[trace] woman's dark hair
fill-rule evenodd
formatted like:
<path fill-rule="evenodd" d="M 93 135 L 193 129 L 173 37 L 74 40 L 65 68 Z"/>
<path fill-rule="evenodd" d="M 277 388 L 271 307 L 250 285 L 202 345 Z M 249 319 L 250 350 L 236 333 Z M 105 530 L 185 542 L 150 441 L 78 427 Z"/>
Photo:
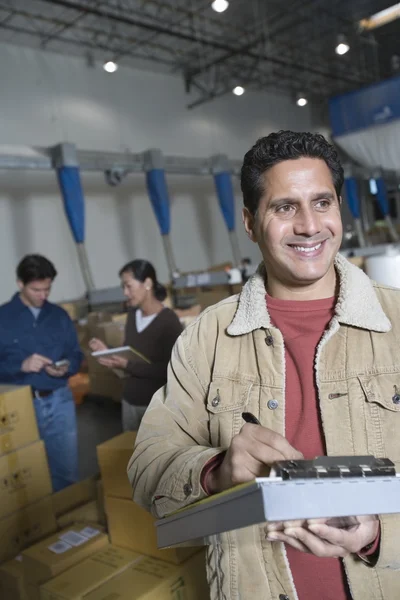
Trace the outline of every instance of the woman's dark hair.
<path fill-rule="evenodd" d="M 275 165 L 286 160 L 295 160 L 302 157 L 318 158 L 324 160 L 331 172 L 336 193 L 339 199 L 344 179 L 344 175 L 342 166 L 335 148 L 320 134 L 315 133 L 286 131 L 282 130 L 259 139 L 251 149 L 246 153 L 241 171 L 241 186 L 244 204 L 252 215 L 256 214 L 260 200 L 264 192 L 264 183 L 263 174 Z"/>
<path fill-rule="evenodd" d="M 46 258 L 40 255 L 34 254 L 25 256 L 18 265 L 16 271 L 17 279 L 26 285 L 34 281 L 49 279 L 54 280 L 57 275 L 57 272 L 53 264 Z"/>
<path fill-rule="evenodd" d="M 130 262 L 123 266 L 119 272 L 120 278 L 125 273 L 131 273 L 136 280 L 143 282 L 148 278 L 152 280 L 153 284 L 153 294 L 157 300 L 162 301 L 166 298 L 167 294 L 166 289 L 162 284 L 158 282 L 155 269 L 149 261 L 142 259 L 138 259 Z"/>

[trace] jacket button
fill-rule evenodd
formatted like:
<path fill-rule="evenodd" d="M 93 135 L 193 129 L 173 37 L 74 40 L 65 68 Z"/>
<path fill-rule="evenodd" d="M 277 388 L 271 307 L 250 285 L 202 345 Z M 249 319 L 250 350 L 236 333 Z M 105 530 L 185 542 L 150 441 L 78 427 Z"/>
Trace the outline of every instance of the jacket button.
<path fill-rule="evenodd" d="M 220 402 L 220 398 L 219 394 L 214 398 L 213 399 L 211 403 L 213 407 L 217 407 L 218 406 Z"/>
<path fill-rule="evenodd" d="M 184 493 L 187 498 L 191 493 L 192 493 L 193 489 L 191 484 L 187 483 L 186 483 L 183 488 Z"/>
<path fill-rule="evenodd" d="M 277 408 L 278 408 L 279 404 L 277 400 L 276 399 L 272 399 L 268 401 L 267 406 L 269 409 L 274 410 Z"/>
<path fill-rule="evenodd" d="M 285 594 L 280 594 L 279 596 L 279 600 L 291 600 L 288 598 L 290 597 Z"/>
<path fill-rule="evenodd" d="M 274 341 L 272 336 L 271 335 L 267 335 L 266 339 L 265 337 L 265 342 L 267 346 L 273 346 Z"/>
<path fill-rule="evenodd" d="M 397 405 L 398 404 L 400 404 L 400 395 L 396 393 L 392 398 L 393 403 Z"/>

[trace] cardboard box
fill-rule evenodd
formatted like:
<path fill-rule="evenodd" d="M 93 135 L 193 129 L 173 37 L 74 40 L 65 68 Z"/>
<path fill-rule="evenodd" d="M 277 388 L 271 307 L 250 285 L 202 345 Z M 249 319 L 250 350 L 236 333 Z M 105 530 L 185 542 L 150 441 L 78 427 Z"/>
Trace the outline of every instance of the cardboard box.
<path fill-rule="evenodd" d="M 78 482 L 63 489 L 52 495 L 53 508 L 54 514 L 58 517 L 65 514 L 82 505 L 96 499 L 97 498 L 96 477 L 92 477 L 85 480 Z"/>
<path fill-rule="evenodd" d="M 0 385 L 0 456 L 37 441 L 39 438 L 35 412 L 33 404 L 31 388 L 27 386 L 22 387 L 18 386 L 4 385 Z"/>
<path fill-rule="evenodd" d="M 57 525 L 52 504 L 51 495 L 41 500 L 7 516 L 0 520 L 0 563 L 5 560 L 10 559 L 17 555 L 21 551 L 39 540 L 48 536 L 57 530 Z"/>
<path fill-rule="evenodd" d="M 42 441 L 39 441 L 0 457 L 0 517 L 4 516 L 24 507 L 52 493 L 52 487 L 44 444 Z"/>
<path fill-rule="evenodd" d="M 113 314 L 111 318 L 113 323 L 116 323 L 121 326 L 125 327 L 128 315 L 128 313 L 126 312 L 124 313 L 119 313 Z"/>
<path fill-rule="evenodd" d="M 96 482 L 97 494 L 97 501 L 99 516 L 99 523 L 105 526 L 107 525 L 106 515 L 105 510 L 104 489 L 102 480 L 100 479 Z"/>
<path fill-rule="evenodd" d="M 22 552 L 25 582 L 37 587 L 70 568 L 94 553 L 101 550 L 108 545 L 108 538 L 100 528 L 95 528 L 85 523 L 79 523 L 65 529 L 28 548 Z"/>
<path fill-rule="evenodd" d="M 10 561 L 0 566 L 0 598 L 3 600 L 29 600 L 24 582 L 23 568 L 22 561 L 22 556 L 19 555 Z"/>
<path fill-rule="evenodd" d="M 209 596 L 209 592 L 205 577 L 204 552 L 178 567 L 150 557 L 144 557 L 119 575 L 86 596 L 83 600 L 206 600 Z"/>
<path fill-rule="evenodd" d="M 40 600 L 84 600 L 90 592 L 91 592 L 120 574 L 129 567 L 142 559 L 141 555 L 136 553 L 109 545 L 101 551 L 95 554 L 41 586 L 40 591 Z"/>
<path fill-rule="evenodd" d="M 88 308 L 88 304 L 86 299 L 79 299 L 75 300 L 65 301 L 57 304 L 66 311 L 69 316 L 71 320 L 75 322 L 82 318 L 87 314 Z"/>
<path fill-rule="evenodd" d="M 78 507 L 67 513 L 57 518 L 57 522 L 58 528 L 62 529 L 67 527 L 77 522 L 87 522 L 95 525 L 100 523 L 100 516 L 98 507 L 97 498 L 96 499 L 83 505 Z"/>
<path fill-rule="evenodd" d="M 106 494 L 105 501 L 107 518 L 110 538 L 112 543 L 117 546 L 125 548 L 175 564 L 181 563 L 198 551 L 198 547 L 181 547 L 165 549 L 158 549 L 156 535 L 155 520 L 153 516 L 131 500 L 124 499 L 108 496 Z"/>
<path fill-rule="evenodd" d="M 128 463 L 132 455 L 136 437 L 136 432 L 125 432 L 97 446 L 97 457 L 103 484 L 104 496 L 110 495 L 118 497 L 132 499 L 132 489 L 127 474 L 127 469 Z"/>
<path fill-rule="evenodd" d="M 116 322 L 110 321 L 112 322 L 100 323 L 94 328 L 92 337 L 96 337 L 104 341 L 107 346 L 111 348 L 121 347 L 124 343 L 125 333 L 125 327 L 124 323 Z"/>

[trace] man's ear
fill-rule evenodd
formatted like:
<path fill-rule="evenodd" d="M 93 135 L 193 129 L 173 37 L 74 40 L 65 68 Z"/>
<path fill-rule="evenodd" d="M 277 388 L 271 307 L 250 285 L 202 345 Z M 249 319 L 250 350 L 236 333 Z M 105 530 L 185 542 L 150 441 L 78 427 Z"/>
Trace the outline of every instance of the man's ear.
<path fill-rule="evenodd" d="M 242 211 L 242 220 L 247 234 L 250 239 L 255 243 L 257 243 L 257 237 L 255 233 L 255 218 L 245 206 Z"/>
<path fill-rule="evenodd" d="M 22 291 L 24 287 L 24 285 L 22 281 L 18 279 L 17 280 L 17 285 L 19 290 Z"/>

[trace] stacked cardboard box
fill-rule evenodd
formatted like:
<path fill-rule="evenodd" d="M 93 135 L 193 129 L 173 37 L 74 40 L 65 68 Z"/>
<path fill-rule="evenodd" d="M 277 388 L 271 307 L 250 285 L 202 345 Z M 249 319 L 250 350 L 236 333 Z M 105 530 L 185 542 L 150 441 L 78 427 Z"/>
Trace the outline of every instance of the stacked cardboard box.
<path fill-rule="evenodd" d="M 89 351 L 87 357 L 90 385 L 90 393 L 96 395 L 109 397 L 117 401 L 121 401 L 123 390 L 123 381 L 112 370 L 100 365 L 98 361 L 91 356 Z M 113 321 L 111 315 L 106 313 L 90 313 L 88 320 L 88 329 L 89 339 L 94 337 L 100 339 L 110 348 L 122 346 L 124 341 L 124 319 Z"/>
<path fill-rule="evenodd" d="M 137 600 L 169 600 L 181 598 L 188 600 L 205 600 L 208 594 L 202 574 L 201 557 L 196 557 L 181 567 L 177 567 L 156 559 L 150 558 L 131 551 L 109 545 L 102 550 L 92 555 L 43 585 L 40 589 L 40 600 L 108 600 L 112 599 Z"/>
<path fill-rule="evenodd" d="M 102 477 L 105 499 L 105 506 L 109 533 L 111 542 L 117 546 L 129 549 L 133 551 L 176 564 L 181 563 L 198 551 L 198 547 L 190 548 L 174 548 L 163 550 L 158 549 L 154 519 L 149 513 L 132 501 L 132 490 L 127 475 L 127 466 L 132 454 L 136 436 L 136 432 L 126 432 L 97 447 L 98 461 Z"/>
<path fill-rule="evenodd" d="M 50 497 L 52 489 L 50 476 L 44 444 L 39 438 L 30 387 L 2 386 L 0 388 L 0 542 L 0 562 L 12 558 L 31 543 L 56 530 L 56 522 Z"/>
<path fill-rule="evenodd" d="M 110 545 L 108 545 L 102 550 L 97 552 L 41 586 L 40 593 L 40 600 L 83 600 L 87 598 L 89 594 L 108 582 L 112 582 L 114 578 L 123 573 L 123 572 L 142 558 L 139 554 Z"/>
<path fill-rule="evenodd" d="M 53 503 L 53 508 L 57 521 L 58 528 L 64 528 L 76 522 L 81 521 L 90 522 L 94 524 L 106 525 L 103 501 L 99 497 L 98 489 L 99 483 L 95 476 L 67 487 L 53 495 L 52 499 Z"/>
<path fill-rule="evenodd" d="M 76 564 L 81 563 L 84 559 L 109 545 L 107 535 L 99 528 L 87 523 L 77 523 L 22 551 L 23 581 L 29 600 L 40 600 L 40 586 L 69 569 Z"/>

